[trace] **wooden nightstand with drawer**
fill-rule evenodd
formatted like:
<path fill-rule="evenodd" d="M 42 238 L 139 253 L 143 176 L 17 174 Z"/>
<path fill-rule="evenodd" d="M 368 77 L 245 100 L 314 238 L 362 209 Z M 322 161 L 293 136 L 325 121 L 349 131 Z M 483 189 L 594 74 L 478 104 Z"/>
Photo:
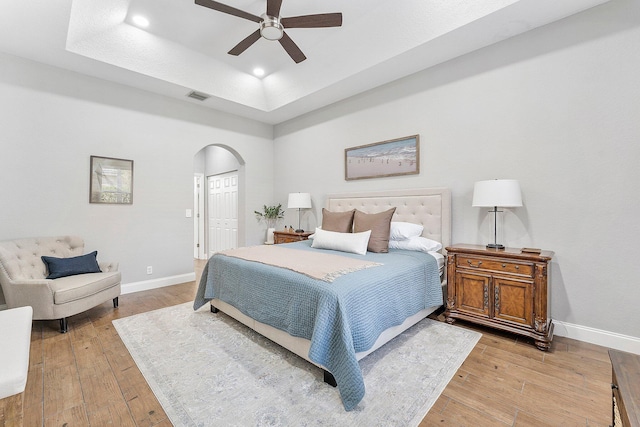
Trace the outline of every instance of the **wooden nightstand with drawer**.
<path fill-rule="evenodd" d="M 307 240 L 310 235 L 314 233 L 310 232 L 304 232 L 300 233 L 292 232 L 278 231 L 274 231 L 274 243 L 277 244 L 288 243 L 300 241 Z"/>
<path fill-rule="evenodd" d="M 541 350 L 548 350 L 553 336 L 553 323 L 549 316 L 550 308 L 550 294 L 548 287 L 549 264 L 554 252 L 525 253 L 518 249 L 507 248 L 503 250 L 488 249 L 484 246 L 459 244 L 447 248 L 447 270 L 448 284 L 445 316 L 448 323 L 453 323 L 457 318 L 533 338 L 537 347 Z"/>

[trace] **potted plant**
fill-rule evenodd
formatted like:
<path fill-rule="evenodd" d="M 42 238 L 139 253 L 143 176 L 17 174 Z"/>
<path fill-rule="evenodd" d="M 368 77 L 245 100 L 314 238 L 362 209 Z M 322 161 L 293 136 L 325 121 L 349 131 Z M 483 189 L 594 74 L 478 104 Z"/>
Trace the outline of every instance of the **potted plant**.
<path fill-rule="evenodd" d="M 281 206 L 281 203 L 276 206 L 271 206 L 263 205 L 263 212 L 254 211 L 258 220 L 260 221 L 264 220 L 267 224 L 267 244 L 274 244 L 274 236 L 273 234 L 277 220 L 284 218 L 284 211 Z"/>

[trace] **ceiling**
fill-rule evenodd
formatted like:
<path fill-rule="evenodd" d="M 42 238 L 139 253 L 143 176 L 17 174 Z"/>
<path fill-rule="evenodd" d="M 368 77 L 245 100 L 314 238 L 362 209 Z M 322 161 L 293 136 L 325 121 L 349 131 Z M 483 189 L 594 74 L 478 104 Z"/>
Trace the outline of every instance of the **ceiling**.
<path fill-rule="evenodd" d="M 297 65 L 277 42 L 260 39 L 239 56 L 228 55 L 227 51 L 259 27 L 255 22 L 222 13 L 197 5 L 190 0 L 3 0 L 0 19 L 0 51 L 81 73 L 272 124 L 282 122 L 461 55 L 600 4 L 608 0 L 335 0 L 283 0 L 281 11 L 282 17 L 339 12 L 343 14 L 343 26 L 335 28 L 300 28 L 285 30 L 307 56 L 306 60 Z M 266 11 L 266 0 L 220 0 L 225 4 L 258 16 Z M 149 21 L 149 26 L 143 30 L 131 21 L 134 15 L 144 15 Z M 193 90 L 210 95 L 205 101 L 197 101 L 185 96 Z M 252 74 L 255 66 L 266 70 L 262 78 Z"/>

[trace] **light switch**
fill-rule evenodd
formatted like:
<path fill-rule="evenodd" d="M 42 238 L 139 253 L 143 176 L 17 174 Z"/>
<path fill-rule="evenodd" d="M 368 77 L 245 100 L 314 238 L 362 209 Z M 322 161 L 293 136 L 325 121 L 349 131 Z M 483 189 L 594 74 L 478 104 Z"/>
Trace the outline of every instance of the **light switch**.
<path fill-rule="evenodd" d="M 185 215 L 187 218 L 191 218 L 192 216 L 192 210 L 190 209 L 186 209 Z"/>

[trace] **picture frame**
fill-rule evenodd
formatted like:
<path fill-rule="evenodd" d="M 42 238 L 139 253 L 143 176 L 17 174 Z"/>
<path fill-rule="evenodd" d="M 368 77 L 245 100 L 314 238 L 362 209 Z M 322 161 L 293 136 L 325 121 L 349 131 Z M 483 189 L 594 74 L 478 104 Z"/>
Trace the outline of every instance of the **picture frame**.
<path fill-rule="evenodd" d="M 419 148 L 419 134 L 403 137 L 345 149 L 345 180 L 352 180 L 419 174 L 420 153 Z"/>
<path fill-rule="evenodd" d="M 90 203 L 107 204 L 133 204 L 133 160 L 95 156 L 90 156 Z"/>

